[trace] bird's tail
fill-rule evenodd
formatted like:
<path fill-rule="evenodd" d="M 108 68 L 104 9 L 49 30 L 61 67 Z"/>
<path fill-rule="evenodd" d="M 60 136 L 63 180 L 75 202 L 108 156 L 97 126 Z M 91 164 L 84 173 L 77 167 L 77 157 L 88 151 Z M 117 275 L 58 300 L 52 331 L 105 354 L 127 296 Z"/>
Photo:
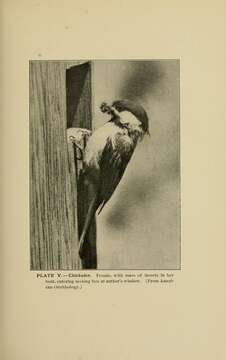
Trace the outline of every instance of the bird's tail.
<path fill-rule="evenodd" d="M 79 240 L 79 254 L 80 258 L 83 258 L 84 256 L 84 244 L 86 243 L 88 236 L 90 227 L 95 216 L 96 211 L 98 207 L 98 194 L 96 193 L 90 203 L 88 211 L 86 216 L 85 221 L 83 228 L 82 233 Z"/>

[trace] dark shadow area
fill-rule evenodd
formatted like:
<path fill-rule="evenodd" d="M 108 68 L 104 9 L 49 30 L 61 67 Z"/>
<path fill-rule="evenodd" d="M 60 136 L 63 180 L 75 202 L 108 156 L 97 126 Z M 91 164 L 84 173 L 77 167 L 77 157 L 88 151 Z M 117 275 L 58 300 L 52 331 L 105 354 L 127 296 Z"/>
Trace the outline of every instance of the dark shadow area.
<path fill-rule="evenodd" d="M 81 236 L 84 224 L 90 203 L 93 195 L 90 188 L 88 186 L 85 181 L 84 174 L 80 173 L 78 180 L 77 187 L 77 203 L 78 211 L 77 215 L 78 223 L 78 233 L 80 239 L 80 235 Z M 84 250 L 85 256 L 82 260 L 82 269 L 97 269 L 96 236 L 96 221 L 94 220 L 90 226 L 89 235 L 88 241 L 84 243 Z"/>
<path fill-rule="evenodd" d="M 91 67 L 89 62 L 83 64 L 74 66 L 66 70 L 66 93 L 67 115 L 67 128 L 74 127 L 86 127 L 91 130 L 91 119 L 87 125 L 82 122 L 85 117 L 86 119 L 90 118 L 91 112 L 91 102 L 89 99 L 91 95 L 90 83 L 91 79 Z"/>
<path fill-rule="evenodd" d="M 122 98 L 133 100 L 139 99 L 140 100 L 148 93 L 149 95 L 156 90 L 164 75 L 162 67 L 160 61 L 129 61 L 128 64 L 129 65 L 128 69 L 127 74 L 123 80 L 121 89 L 119 91 L 121 99 Z"/>
<path fill-rule="evenodd" d="M 84 128 L 91 130 L 92 129 L 91 96 L 91 66 L 89 62 L 83 64 L 74 66 L 66 70 L 66 93 L 67 115 L 67 128 L 73 127 Z M 77 178 L 77 210 L 78 232 L 78 238 L 80 238 L 83 228 L 92 195 L 89 188 L 87 187 L 82 170 L 82 162 L 79 158 L 79 153 L 74 146 L 74 155 Z M 82 269 L 96 269 L 97 265 L 96 242 L 96 224 L 94 220 L 90 228 L 88 240 L 84 245 L 85 249 L 85 256 L 82 260 Z M 85 149 L 85 142 L 84 147 Z"/>

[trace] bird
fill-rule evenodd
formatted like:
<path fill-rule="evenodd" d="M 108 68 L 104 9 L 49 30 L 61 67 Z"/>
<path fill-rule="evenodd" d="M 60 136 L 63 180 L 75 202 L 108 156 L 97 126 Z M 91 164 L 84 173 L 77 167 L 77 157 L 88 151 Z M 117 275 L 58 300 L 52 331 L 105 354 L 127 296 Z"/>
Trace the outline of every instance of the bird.
<path fill-rule="evenodd" d="M 110 106 L 105 102 L 101 104 L 100 109 L 103 113 L 110 115 L 110 119 L 102 126 L 93 132 L 89 138 L 84 153 L 83 175 L 88 186 L 91 190 L 93 195 L 88 205 L 88 209 L 84 223 L 79 241 L 79 255 L 81 259 L 85 256 L 84 245 L 86 243 L 90 227 L 95 217 L 96 213 L 100 214 L 104 207 L 111 197 L 118 185 L 124 173 L 138 143 L 143 139 L 145 134 L 150 135 L 149 130 L 149 118 L 143 106 L 131 100 L 124 99 L 114 101 Z"/>

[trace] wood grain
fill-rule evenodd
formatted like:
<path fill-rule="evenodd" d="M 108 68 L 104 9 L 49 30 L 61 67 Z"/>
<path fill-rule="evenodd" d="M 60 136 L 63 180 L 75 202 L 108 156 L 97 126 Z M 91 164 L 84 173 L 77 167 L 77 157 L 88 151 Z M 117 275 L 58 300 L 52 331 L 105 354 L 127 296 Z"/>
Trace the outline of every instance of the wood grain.
<path fill-rule="evenodd" d="M 73 66 L 84 63 L 79 61 L 30 61 L 30 68 L 30 236 L 31 270 L 57 270 L 80 269 L 82 265 L 78 255 L 78 234 L 76 165 L 73 146 L 67 143 L 66 131 L 68 119 L 66 105 L 66 70 Z M 77 94 L 86 113 L 85 117 L 78 116 L 80 123 L 85 127 L 91 128 L 91 111 L 89 105 L 87 111 L 87 101 L 91 104 L 91 90 L 90 78 L 86 78 L 86 97 L 83 93 Z"/>

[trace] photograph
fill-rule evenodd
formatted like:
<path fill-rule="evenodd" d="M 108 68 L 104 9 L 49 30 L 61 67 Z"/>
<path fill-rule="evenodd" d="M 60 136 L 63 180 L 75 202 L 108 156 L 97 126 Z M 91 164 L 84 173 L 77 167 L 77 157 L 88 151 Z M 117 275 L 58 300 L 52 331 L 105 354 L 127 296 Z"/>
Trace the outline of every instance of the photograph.
<path fill-rule="evenodd" d="M 226 1 L 221 1 L 103 1 L 28 1 L 2 0 L 1 102 L 1 300 L 2 306 L 0 360 L 226 360 L 226 294 L 225 283 L 226 221 L 225 170 L 226 150 L 225 71 Z"/>
<path fill-rule="evenodd" d="M 29 132 L 30 230 L 30 270 L 84 270 L 88 269 L 109 270 L 181 270 L 181 187 L 180 174 L 181 168 L 180 157 L 180 59 L 169 59 L 127 60 L 115 59 L 113 60 L 29 60 Z"/>

